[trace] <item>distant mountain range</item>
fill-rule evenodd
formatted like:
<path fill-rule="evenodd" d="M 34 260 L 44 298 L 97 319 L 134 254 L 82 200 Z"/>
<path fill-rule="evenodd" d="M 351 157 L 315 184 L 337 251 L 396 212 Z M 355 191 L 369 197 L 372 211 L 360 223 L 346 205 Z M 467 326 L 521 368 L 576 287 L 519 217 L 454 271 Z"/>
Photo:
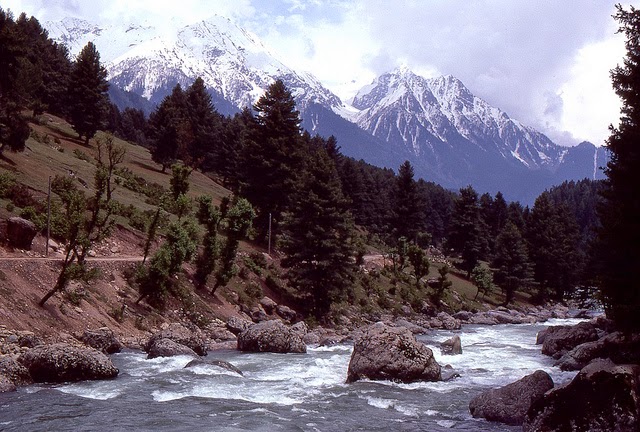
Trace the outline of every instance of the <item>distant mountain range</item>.
<path fill-rule="evenodd" d="M 426 79 L 403 67 L 380 76 L 347 103 L 327 89 L 311 74 L 293 70 L 268 49 L 255 35 L 222 17 L 216 17 L 175 30 L 138 25 L 111 27 L 71 18 L 45 24 L 52 38 L 67 45 L 72 53 L 77 53 L 89 40 L 95 43 L 109 72 L 112 100 L 121 108 L 132 106 L 150 112 L 178 83 L 185 87 L 200 75 L 210 90 L 216 108 L 223 114 L 231 114 L 253 104 L 276 78 L 282 79 L 296 98 L 305 129 L 324 136 L 335 135 L 344 154 L 380 166 L 396 169 L 407 159 L 413 164 L 417 176 L 453 189 L 471 185 L 480 192 L 502 192 L 509 199 L 529 204 L 546 188 L 570 179 L 604 179 L 601 168 L 607 163 L 606 150 L 585 141 L 576 147 L 561 147 L 543 134 L 519 122 L 471 93 L 460 80 L 450 76 Z"/>

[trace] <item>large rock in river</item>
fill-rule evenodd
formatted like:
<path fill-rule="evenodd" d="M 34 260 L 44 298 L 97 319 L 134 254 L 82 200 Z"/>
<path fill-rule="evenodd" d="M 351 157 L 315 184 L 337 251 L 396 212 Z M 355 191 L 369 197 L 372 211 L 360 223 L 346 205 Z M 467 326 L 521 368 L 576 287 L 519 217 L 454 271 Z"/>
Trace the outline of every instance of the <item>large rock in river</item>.
<path fill-rule="evenodd" d="M 588 342 L 577 346 L 562 356 L 555 364 L 563 370 L 580 370 L 596 358 L 608 358 L 617 364 L 640 364 L 640 334 L 625 334 L 621 332 L 613 332 L 602 337 L 596 341 Z"/>
<path fill-rule="evenodd" d="M 523 427 L 524 432 L 544 431 L 553 432 L 557 431 L 628 432 L 640 430 L 640 365 L 616 365 L 609 360 L 598 359 L 582 369 L 569 384 L 555 389 L 533 404 L 527 413 Z"/>
<path fill-rule="evenodd" d="M 544 334 L 544 341 L 542 345 L 542 353 L 557 359 L 572 349 L 581 344 L 599 339 L 597 329 L 591 322 L 582 322 L 574 326 L 551 326 Z"/>
<path fill-rule="evenodd" d="M 188 347 L 198 355 L 203 356 L 207 355 L 207 342 L 199 329 L 194 329 L 192 330 L 179 323 L 172 323 L 164 329 L 154 334 L 149 340 L 145 348 L 145 351 L 149 352 L 151 347 L 155 344 L 156 340 L 163 339 L 169 339 L 177 343 Z"/>
<path fill-rule="evenodd" d="M 197 357 L 197 353 L 187 346 L 166 338 L 160 338 L 158 339 L 154 339 L 152 343 L 148 347 L 148 354 L 147 358 L 151 359 L 159 357 L 170 357 L 180 355 L 185 355 Z"/>
<path fill-rule="evenodd" d="M 554 384 L 551 378 L 546 372 L 539 370 L 515 382 L 500 388 L 487 391 L 479 395 L 472 399 L 469 405 L 469 410 L 474 418 L 484 418 L 490 421 L 496 421 L 511 425 L 521 425 L 530 406 L 536 401 L 542 398 L 546 392 L 553 388 Z"/>
<path fill-rule="evenodd" d="M 238 335 L 237 346 L 239 351 L 261 352 L 290 353 L 306 353 L 306 346 L 301 335 L 298 331 L 287 326 L 278 320 L 270 320 L 251 325 L 250 327 Z"/>
<path fill-rule="evenodd" d="M 422 343 L 418 342 L 409 329 L 398 327 L 390 327 L 380 322 L 364 329 L 356 339 L 348 370 L 347 382 L 354 382 L 360 379 L 385 380 L 404 382 L 427 381 L 439 381 L 441 377 L 441 367 L 434 359 L 432 351 Z"/>
<path fill-rule="evenodd" d="M 20 356 L 18 361 L 26 367 L 35 382 L 59 382 L 106 379 L 115 378 L 119 372 L 108 357 L 103 353 L 93 348 L 76 346 L 65 343 L 59 343 L 50 345 L 41 345 L 31 349 Z"/>

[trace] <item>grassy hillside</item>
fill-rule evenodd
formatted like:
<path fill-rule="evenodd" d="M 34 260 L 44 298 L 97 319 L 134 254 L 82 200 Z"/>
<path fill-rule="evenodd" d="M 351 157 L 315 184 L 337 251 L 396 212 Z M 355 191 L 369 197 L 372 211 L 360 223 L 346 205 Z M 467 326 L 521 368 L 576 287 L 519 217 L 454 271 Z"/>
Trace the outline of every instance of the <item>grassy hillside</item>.
<path fill-rule="evenodd" d="M 121 204 L 116 229 L 112 237 L 102 245 L 94 245 L 96 260 L 92 264 L 103 269 L 98 280 L 85 284 L 74 284 L 66 294 L 57 294 L 43 310 L 37 306 L 37 301 L 53 284 L 57 270 L 56 260 L 38 260 L 45 252 L 43 236 L 37 237 L 32 252 L 22 252 L 3 248 L 0 254 L 16 261 L 5 260 L 0 266 L 0 323 L 10 327 L 50 332 L 62 329 L 75 330 L 90 326 L 107 325 L 127 335 L 134 335 L 157 327 L 167 320 L 190 320 L 202 327 L 255 306 L 260 298 L 267 295 L 294 308 L 301 306 L 293 291 L 287 286 L 276 253 L 268 257 L 263 249 L 248 242 L 242 243 L 236 262 L 240 270 L 227 286 L 211 295 L 208 290 L 196 290 L 191 283 L 193 265 L 187 264 L 180 278 L 182 287 L 175 293 L 164 311 L 157 311 L 144 303 L 136 304 L 137 291 L 126 281 L 140 256 L 145 237 L 145 228 L 160 193 L 169 189 L 170 172 L 162 173 L 160 166 L 152 161 L 148 149 L 115 139 L 126 149 L 126 156 L 117 173 L 114 199 Z M 0 160 L 0 173 L 5 179 L 12 178 L 15 182 L 0 200 L 0 219 L 24 213 L 24 207 L 33 206 L 42 218 L 49 178 L 57 175 L 73 177 L 87 194 L 91 194 L 97 154 L 97 141 L 105 135 L 100 134 L 85 147 L 69 125 L 59 118 L 46 114 L 31 124 L 32 132 L 24 152 L 4 154 Z M 355 326 L 361 317 L 375 319 L 383 314 L 407 315 L 407 305 L 415 312 L 422 311 L 429 298 L 426 288 L 416 289 L 414 280 L 407 269 L 399 275 L 384 267 L 383 259 L 373 261 L 357 275 L 350 297 L 334 307 L 332 319 L 339 321 L 342 316 L 349 316 Z M 501 300 L 500 295 L 474 302 L 476 287 L 460 275 L 451 274 L 452 290 L 445 295 L 444 301 L 449 311 L 487 308 L 486 300 L 497 305 Z M 195 170 L 190 177 L 190 196 L 211 195 L 215 203 L 232 193 L 205 175 Z M 430 273 L 425 279 L 436 278 L 439 264 L 432 264 Z M 383 258 L 373 247 L 367 247 L 371 256 Z"/>

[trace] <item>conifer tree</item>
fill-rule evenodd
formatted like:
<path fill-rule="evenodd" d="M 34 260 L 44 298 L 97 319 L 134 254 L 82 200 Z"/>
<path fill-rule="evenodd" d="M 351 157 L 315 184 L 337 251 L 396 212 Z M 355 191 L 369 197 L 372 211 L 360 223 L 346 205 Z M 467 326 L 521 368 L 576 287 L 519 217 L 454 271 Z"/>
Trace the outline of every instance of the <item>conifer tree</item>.
<path fill-rule="evenodd" d="M 531 284 L 533 275 L 526 245 L 523 237 L 516 225 L 508 221 L 504 228 L 496 240 L 495 252 L 492 267 L 495 268 L 495 281 L 501 287 L 505 294 L 505 305 L 509 304 L 513 299 L 516 289 L 523 288 L 528 288 Z"/>
<path fill-rule="evenodd" d="M 163 172 L 180 158 L 180 155 L 186 153 L 185 149 L 187 145 L 191 140 L 190 124 L 189 123 L 186 98 L 181 86 L 178 84 L 174 88 L 169 96 L 165 97 L 155 111 L 151 113 L 148 124 L 152 147 L 151 151 L 152 159 L 157 163 L 161 164 Z"/>
<path fill-rule="evenodd" d="M 85 145 L 88 145 L 89 141 L 102 126 L 107 112 L 109 100 L 107 94 L 109 85 L 106 79 L 107 72 L 100 62 L 100 56 L 96 47 L 92 42 L 88 42 L 78 55 L 72 69 L 69 85 L 69 114 L 71 123 L 79 136 L 85 138 Z"/>
<path fill-rule="evenodd" d="M 408 251 L 408 257 L 411 264 L 414 270 L 414 276 L 416 279 L 416 286 L 419 290 L 422 278 L 428 275 L 429 271 L 430 263 L 424 250 L 415 244 L 410 244 Z"/>
<path fill-rule="evenodd" d="M 421 211 L 422 205 L 420 198 L 417 192 L 417 186 L 414 177 L 414 171 L 409 161 L 405 161 L 399 168 L 393 195 L 394 199 L 394 219 L 393 223 L 397 237 L 405 237 L 411 241 L 415 241 L 418 233 L 422 229 L 424 216 L 423 212 Z"/>
<path fill-rule="evenodd" d="M 291 93 L 281 80 L 276 80 L 254 106 L 256 116 L 249 134 L 244 151 L 244 174 L 240 190 L 242 195 L 248 199 L 256 208 L 257 216 L 255 223 L 259 240 L 266 240 L 269 223 L 269 214 L 272 218 L 272 231 L 278 235 L 283 212 L 287 210 L 296 187 L 299 183 L 300 171 L 304 164 L 299 113 L 295 107 L 295 102 Z"/>
<path fill-rule="evenodd" d="M 598 236 L 600 264 L 600 285 L 607 315 L 621 328 L 636 330 L 640 329 L 640 285 L 637 275 L 640 264 L 640 197 L 637 187 L 640 175 L 640 11 L 632 6 L 626 11 L 621 5 L 617 5 L 614 17 L 620 24 L 619 32 L 626 36 L 626 47 L 627 53 L 623 63 L 612 70 L 611 75 L 614 89 L 623 102 L 619 127 L 610 127 L 611 133 L 606 145 L 612 157 L 605 170 L 607 177 L 602 194 L 604 201 L 599 211 L 602 226 Z"/>
<path fill-rule="evenodd" d="M 309 156 L 301 186 L 293 198 L 284 226 L 282 241 L 282 249 L 286 255 L 281 264 L 288 269 L 287 276 L 292 285 L 307 299 L 308 311 L 320 318 L 329 312 L 331 304 L 344 298 L 353 281 L 353 223 L 348 208 L 348 203 L 342 194 L 341 185 L 334 163 L 323 149 L 315 149 Z"/>

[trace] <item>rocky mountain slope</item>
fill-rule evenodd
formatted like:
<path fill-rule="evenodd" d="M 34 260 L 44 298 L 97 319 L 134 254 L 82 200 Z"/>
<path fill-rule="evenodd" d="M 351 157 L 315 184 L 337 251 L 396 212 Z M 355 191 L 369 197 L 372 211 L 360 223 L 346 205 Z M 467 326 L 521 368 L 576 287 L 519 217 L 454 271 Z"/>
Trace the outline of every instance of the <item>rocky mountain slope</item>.
<path fill-rule="evenodd" d="M 323 86 L 313 75 L 293 70 L 253 34 L 223 17 L 215 16 L 204 21 L 174 29 L 142 25 L 102 26 L 75 19 L 46 24 L 52 37 L 69 46 L 72 52 L 77 52 L 90 40 L 96 44 L 107 66 L 112 87 L 112 98 L 121 106 L 134 106 L 150 111 L 177 83 L 187 87 L 197 76 L 202 77 L 212 94 L 214 103 L 221 113 L 230 114 L 252 104 L 275 78 L 281 78 L 296 97 L 305 129 L 325 136 L 336 135 L 344 154 L 381 166 L 396 168 L 405 160 L 411 161 L 418 176 L 454 189 L 471 184 L 481 192 L 503 192 L 507 198 L 530 203 L 543 189 L 568 179 L 603 178 L 601 167 L 607 163 L 605 151 L 588 143 L 572 148 L 558 146 L 543 134 L 524 125 L 470 92 L 461 81 L 452 76 L 426 79 L 403 67 L 382 75 L 359 92 L 349 105 Z"/>

